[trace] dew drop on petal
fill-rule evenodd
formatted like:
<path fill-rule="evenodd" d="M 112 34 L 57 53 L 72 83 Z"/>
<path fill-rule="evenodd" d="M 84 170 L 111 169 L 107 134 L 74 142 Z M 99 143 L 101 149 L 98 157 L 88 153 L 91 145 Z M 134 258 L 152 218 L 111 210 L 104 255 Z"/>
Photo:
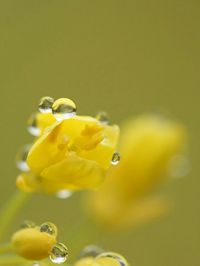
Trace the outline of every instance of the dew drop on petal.
<path fill-rule="evenodd" d="M 36 224 L 32 221 L 27 220 L 25 221 L 21 224 L 21 229 L 30 228 L 35 228 L 36 226 Z"/>
<path fill-rule="evenodd" d="M 116 260 L 118 262 L 119 266 L 128 266 L 128 264 L 125 258 L 122 256 L 116 253 L 110 252 L 105 252 L 96 257 L 97 260 L 103 258 L 110 258 Z"/>
<path fill-rule="evenodd" d="M 67 247 L 64 244 L 60 243 L 56 243 L 58 244 L 54 245 L 50 253 L 49 257 L 52 262 L 56 264 L 60 264 L 65 262 L 67 260 L 68 256 L 68 251 Z"/>
<path fill-rule="evenodd" d="M 120 161 L 120 156 L 118 152 L 115 152 L 112 157 L 111 164 L 113 165 L 117 165 Z"/>
<path fill-rule="evenodd" d="M 61 190 L 57 192 L 56 195 L 58 198 L 63 199 L 69 198 L 73 193 L 73 191 L 67 190 Z"/>
<path fill-rule="evenodd" d="M 51 235 L 55 235 L 56 237 L 57 233 L 57 228 L 53 223 L 49 222 L 47 222 L 43 223 L 40 227 L 40 232 L 44 232 L 49 234 Z"/>
<path fill-rule="evenodd" d="M 93 245 L 88 245 L 90 246 L 86 246 L 82 251 L 83 252 L 81 252 L 79 257 L 81 258 L 86 257 L 95 257 L 104 252 L 105 251 L 101 248 L 97 246 Z"/>
<path fill-rule="evenodd" d="M 54 102 L 54 99 L 48 96 L 44 96 L 46 97 L 42 97 L 39 102 L 38 107 L 40 112 L 43 113 L 51 113 L 52 111 L 52 106 Z"/>
<path fill-rule="evenodd" d="M 60 98 L 53 103 L 52 107 L 52 111 L 57 121 L 60 121 L 74 117 L 76 114 L 76 107 L 75 103 L 71 100 L 67 98 Z"/>
<path fill-rule="evenodd" d="M 173 178 L 180 178 L 186 176 L 187 176 L 190 171 L 190 165 L 189 160 L 186 155 L 180 154 L 178 155 L 173 156 L 169 163 L 168 170 L 168 174 Z"/>
<path fill-rule="evenodd" d="M 102 111 L 98 112 L 98 114 L 96 116 L 97 121 L 98 120 L 103 124 L 107 125 L 109 122 L 108 116 L 106 112 Z"/>
<path fill-rule="evenodd" d="M 31 147 L 31 145 L 29 144 L 27 144 L 19 150 L 16 156 L 16 165 L 18 169 L 24 172 L 30 171 L 29 170 L 29 166 L 28 166 L 26 161 L 29 151 Z"/>
<path fill-rule="evenodd" d="M 37 137 L 39 136 L 41 132 L 39 126 L 38 128 L 36 114 L 34 114 L 29 118 L 28 122 L 28 126 L 27 128 L 29 133 L 34 136 Z"/>

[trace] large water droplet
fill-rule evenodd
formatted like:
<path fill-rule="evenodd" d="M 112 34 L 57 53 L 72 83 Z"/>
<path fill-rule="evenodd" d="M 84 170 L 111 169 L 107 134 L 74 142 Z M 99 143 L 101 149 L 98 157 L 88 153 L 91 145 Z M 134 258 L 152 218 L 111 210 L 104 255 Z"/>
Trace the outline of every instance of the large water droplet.
<path fill-rule="evenodd" d="M 51 235 L 55 235 L 56 237 L 57 233 L 57 228 L 53 223 L 49 222 L 47 222 L 43 223 L 40 227 L 40 232 L 44 232 L 49 234 Z"/>
<path fill-rule="evenodd" d="M 120 161 L 120 156 L 118 152 L 115 152 L 112 157 L 111 164 L 113 165 L 117 165 Z"/>
<path fill-rule="evenodd" d="M 60 264 L 65 262 L 67 260 L 68 256 L 68 250 L 66 246 L 65 245 L 61 243 L 56 243 L 58 244 L 54 245 L 49 256 L 51 261 L 56 264 Z"/>
<path fill-rule="evenodd" d="M 26 160 L 31 147 L 31 145 L 29 144 L 27 144 L 19 150 L 16 156 L 16 165 L 18 168 L 20 170 L 24 172 L 30 171 L 29 170 L 29 166 L 27 164 Z"/>
<path fill-rule="evenodd" d="M 52 106 L 54 102 L 54 99 L 48 96 L 41 98 L 38 106 L 40 112 L 45 113 L 51 113 L 52 111 Z"/>
<path fill-rule="evenodd" d="M 73 193 L 73 191 L 67 190 L 61 190 L 57 192 L 56 195 L 58 198 L 63 199 L 69 198 Z"/>
<path fill-rule="evenodd" d="M 96 260 L 97 260 L 101 261 L 100 260 L 105 258 L 112 259 L 116 260 L 120 266 L 128 266 L 128 264 L 125 258 L 122 256 L 116 253 L 110 252 L 105 252 L 103 253 L 98 256 L 97 256 Z M 108 264 L 109 266 L 109 262 L 108 260 Z"/>
<path fill-rule="evenodd" d="M 60 98 L 53 103 L 52 107 L 52 111 L 57 121 L 62 121 L 62 120 L 71 118 L 75 116 L 76 114 L 76 107 L 75 103 L 71 100 L 67 98 Z"/>
<path fill-rule="evenodd" d="M 188 175 L 188 174 L 190 170 L 190 164 L 188 159 L 187 156 L 181 154 L 173 156 L 169 163 L 168 170 L 169 177 L 170 176 L 174 178 L 180 178 Z"/>
<path fill-rule="evenodd" d="M 81 252 L 79 257 L 81 258 L 86 257 L 95 257 L 100 254 L 104 252 L 105 251 L 101 248 L 97 246 L 93 245 L 88 245 L 90 246 L 86 246 L 82 251 L 83 252 Z"/>
<path fill-rule="evenodd" d="M 107 125 L 109 122 L 108 116 L 106 112 L 102 111 L 98 112 L 98 114 L 96 116 L 97 121 L 98 120 L 103 124 Z"/>
<path fill-rule="evenodd" d="M 41 131 L 39 127 L 38 127 L 36 115 L 38 114 L 35 114 L 31 115 L 31 116 L 28 121 L 28 126 L 27 128 L 29 133 L 34 136 L 37 137 L 40 135 Z"/>
<path fill-rule="evenodd" d="M 23 229 L 30 228 L 35 228 L 36 226 L 36 224 L 32 221 L 27 220 L 25 221 L 21 224 L 21 228 Z"/>

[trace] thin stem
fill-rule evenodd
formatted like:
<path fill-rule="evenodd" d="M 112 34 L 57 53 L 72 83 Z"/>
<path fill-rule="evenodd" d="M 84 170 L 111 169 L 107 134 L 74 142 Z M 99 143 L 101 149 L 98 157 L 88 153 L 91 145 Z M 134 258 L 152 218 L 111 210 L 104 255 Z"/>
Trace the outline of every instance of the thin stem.
<path fill-rule="evenodd" d="M 5 205 L 1 208 L 0 213 L 0 242 L 1 242 L 8 229 L 11 224 L 13 220 L 20 210 L 31 194 L 29 193 L 25 193 L 21 191 L 16 191 L 16 192 Z"/>

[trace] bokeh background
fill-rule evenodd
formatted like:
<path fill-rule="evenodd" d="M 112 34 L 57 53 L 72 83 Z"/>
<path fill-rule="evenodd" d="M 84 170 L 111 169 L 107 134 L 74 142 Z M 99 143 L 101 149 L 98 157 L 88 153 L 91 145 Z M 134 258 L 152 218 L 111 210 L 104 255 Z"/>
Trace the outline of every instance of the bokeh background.
<path fill-rule="evenodd" d="M 108 249 L 117 251 L 126 256 L 132 265 L 141 266 L 196 266 L 200 265 L 200 222 L 199 205 L 200 197 L 199 188 L 200 184 L 199 173 L 199 107 L 200 33 L 200 2 L 196 0 L 150 0 L 128 0 L 124 1 L 112 0 L 91 1 L 87 0 L 45 0 L 41 1 L 11 0 L 2 0 L 0 4 L 0 93 L 1 97 L 0 112 L 1 129 L 0 134 L 1 159 L 0 176 L 0 199 L 2 205 L 15 190 L 15 179 L 18 172 L 14 160 L 18 147 L 32 139 L 26 131 L 26 120 L 30 113 L 35 110 L 40 97 L 48 95 L 54 97 L 69 97 L 75 101 L 81 114 L 93 114 L 102 109 L 108 112 L 113 122 L 119 123 L 127 117 L 148 111 L 169 113 L 187 126 L 189 134 L 189 153 L 191 168 L 190 174 L 185 178 L 177 180 L 164 188 L 165 192 L 174 202 L 175 206 L 170 215 L 156 222 L 152 222 L 133 231 L 108 236 L 101 234 L 98 242 Z M 30 219 L 40 222 L 51 220 L 60 226 L 60 239 L 66 239 L 74 223 L 81 221 L 82 213 L 79 207 L 79 193 L 65 202 L 51 197 L 35 196 L 14 223 L 15 228 L 22 219 Z"/>

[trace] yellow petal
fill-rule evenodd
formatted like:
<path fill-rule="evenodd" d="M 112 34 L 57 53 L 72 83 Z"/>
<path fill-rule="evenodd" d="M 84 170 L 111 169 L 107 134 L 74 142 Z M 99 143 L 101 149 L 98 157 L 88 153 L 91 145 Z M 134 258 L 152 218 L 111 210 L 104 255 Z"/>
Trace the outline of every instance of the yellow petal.
<path fill-rule="evenodd" d="M 41 173 L 41 185 L 45 191 L 49 193 L 58 192 L 59 190 L 68 189 L 74 190 L 85 189 L 92 189 L 98 187 L 102 182 L 104 178 L 105 174 L 104 170 L 95 162 L 80 158 L 73 153 L 70 153 L 67 158 L 62 161 L 52 165 L 44 169 Z"/>
<path fill-rule="evenodd" d="M 18 176 L 16 180 L 16 186 L 20 189 L 25 192 L 32 192 L 40 190 L 40 185 L 37 178 L 33 173 L 29 172 L 30 173 L 23 173 Z"/>
<path fill-rule="evenodd" d="M 38 113 L 36 117 L 37 123 L 37 125 L 41 131 L 42 134 L 45 130 L 47 128 L 53 125 L 56 121 L 56 120 L 53 114 L 49 113 Z"/>
<path fill-rule="evenodd" d="M 55 123 L 52 127 L 41 136 L 33 145 L 29 153 L 27 158 L 27 162 L 30 168 L 34 173 L 39 174 L 43 169 L 56 162 L 59 161 L 60 157 L 63 158 L 65 151 L 65 150 L 59 148 L 59 133 L 61 125 L 61 123 Z"/>
<path fill-rule="evenodd" d="M 76 139 L 80 137 L 86 126 L 95 126 L 99 124 L 97 120 L 90 117 L 81 117 L 77 116 L 71 119 L 67 119 L 59 123 L 55 124 L 37 140 L 31 149 L 27 158 L 27 162 L 32 171 L 38 174 L 45 168 L 67 157 L 66 152 L 68 148 L 68 141 L 76 144 Z M 105 169 L 109 167 L 112 155 L 116 147 L 119 133 L 119 128 L 116 126 L 106 126 L 103 131 L 104 136 L 104 140 L 97 145 L 94 149 L 90 150 L 78 150 L 78 155 L 83 158 L 95 161 L 99 164 Z M 66 139 L 66 145 L 63 145 L 63 149 L 60 148 L 60 143 L 64 139 Z"/>

